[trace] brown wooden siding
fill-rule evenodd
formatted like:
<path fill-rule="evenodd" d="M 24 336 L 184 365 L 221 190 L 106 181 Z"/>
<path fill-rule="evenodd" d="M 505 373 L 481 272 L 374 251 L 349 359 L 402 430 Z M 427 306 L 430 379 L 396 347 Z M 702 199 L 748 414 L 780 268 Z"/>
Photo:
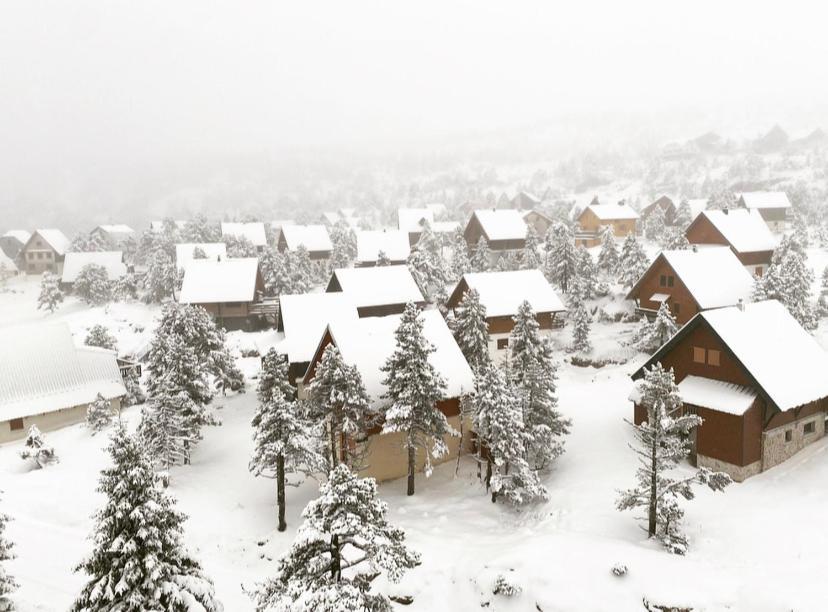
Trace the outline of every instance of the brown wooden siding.
<path fill-rule="evenodd" d="M 671 295 L 667 302 L 678 324 L 682 325 L 691 319 L 700 310 L 697 303 L 690 292 L 663 256 L 659 256 L 642 278 L 639 283 L 630 293 L 628 297 L 637 301 L 638 305 L 642 308 L 658 311 L 660 304 L 649 299 L 655 294 L 660 293 Z M 673 287 L 660 285 L 662 275 L 666 281 L 669 277 L 673 277 Z"/>
<path fill-rule="evenodd" d="M 691 244 L 714 244 L 718 245 L 729 246 L 742 264 L 746 266 L 753 265 L 769 264 L 774 251 L 738 252 L 729 242 L 716 228 L 705 215 L 699 214 L 685 232 L 685 236 Z"/>
<path fill-rule="evenodd" d="M 625 237 L 631 233 L 635 233 L 636 229 L 636 219 L 617 219 L 603 220 L 599 219 L 591 209 L 586 208 L 578 218 L 579 229 L 584 232 L 601 233 L 604 227 L 611 226 L 616 237 Z"/>

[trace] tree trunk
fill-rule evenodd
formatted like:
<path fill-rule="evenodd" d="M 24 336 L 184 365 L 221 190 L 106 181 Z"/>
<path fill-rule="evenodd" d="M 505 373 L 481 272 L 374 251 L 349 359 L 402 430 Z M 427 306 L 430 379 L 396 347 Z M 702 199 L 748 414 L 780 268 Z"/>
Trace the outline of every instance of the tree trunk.
<path fill-rule="evenodd" d="M 408 449 L 408 470 L 407 491 L 407 495 L 410 496 L 414 495 L 415 491 L 415 470 L 416 448 L 413 444 L 409 444 Z"/>
<path fill-rule="evenodd" d="M 490 456 L 487 460 L 487 467 L 485 481 L 486 490 L 489 491 L 492 474 L 492 464 Z"/>
<path fill-rule="evenodd" d="M 654 435 L 653 440 L 651 454 L 651 471 L 650 494 L 648 513 L 648 537 L 652 537 L 656 534 L 657 502 L 657 455 L 659 443 L 658 437 Z"/>
<path fill-rule="evenodd" d="M 284 455 L 279 455 L 277 459 L 277 493 L 278 515 L 278 531 L 282 532 L 286 530 L 285 511 L 286 506 L 285 493 L 285 460 Z"/>
<path fill-rule="evenodd" d="M 336 437 L 336 428 L 335 421 L 331 418 L 330 427 L 330 442 L 331 464 L 331 471 L 339 464 L 337 452 Z"/>
<path fill-rule="evenodd" d="M 331 541 L 330 551 L 331 557 L 331 577 L 334 582 L 339 582 L 341 578 L 341 561 L 339 545 L 339 535 L 333 535 Z"/>

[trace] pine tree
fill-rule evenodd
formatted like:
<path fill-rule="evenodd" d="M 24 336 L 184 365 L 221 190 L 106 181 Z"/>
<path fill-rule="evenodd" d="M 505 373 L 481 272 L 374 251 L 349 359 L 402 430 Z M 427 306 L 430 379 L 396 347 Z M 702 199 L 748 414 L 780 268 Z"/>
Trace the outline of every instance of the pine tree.
<path fill-rule="evenodd" d="M 86 303 L 92 305 L 102 305 L 108 302 L 112 299 L 112 285 L 109 280 L 107 271 L 102 265 L 91 263 L 84 266 L 78 274 L 75 281 L 72 286 L 73 293 L 77 295 Z"/>
<path fill-rule="evenodd" d="M 573 348 L 577 351 L 582 352 L 586 352 L 590 351 L 592 347 L 589 338 L 592 317 L 588 310 L 585 306 L 583 302 L 580 302 L 575 310 L 573 322 Z"/>
<path fill-rule="evenodd" d="M 651 345 L 655 343 L 655 349 L 665 344 L 669 339 L 673 337 L 678 330 L 678 326 L 672 313 L 666 302 L 662 302 L 660 306 L 656 317 L 652 324 L 650 333 Z"/>
<path fill-rule="evenodd" d="M 286 355 L 278 352 L 275 348 L 270 348 L 263 357 L 257 387 L 257 397 L 260 404 L 264 404 L 272 400 L 275 396 L 280 395 L 287 401 L 293 401 L 296 397 L 296 389 L 289 381 L 289 363 Z M 258 424 L 254 418 L 253 426 L 257 428 Z"/>
<path fill-rule="evenodd" d="M 677 209 L 673 224 L 682 234 L 687 228 L 693 220 L 692 212 L 688 201 L 685 197 L 681 201 Z"/>
<path fill-rule="evenodd" d="M 6 526 L 10 520 L 9 516 L 0 512 L 0 610 L 13 610 L 13 605 L 8 596 L 19 586 L 13 577 L 6 570 L 3 565 L 4 562 L 15 558 L 13 551 L 14 544 L 6 538 L 5 533 Z"/>
<path fill-rule="evenodd" d="M 477 272 L 485 272 L 491 270 L 491 251 L 490 251 L 485 237 L 481 236 L 478 241 L 474 250 L 471 256 L 470 263 L 472 271 Z"/>
<path fill-rule="evenodd" d="M 20 457 L 25 460 L 31 460 L 37 467 L 41 469 L 58 462 L 58 458 L 54 448 L 46 444 L 45 437 L 35 424 L 31 425 L 24 443 L 24 448 L 20 452 Z"/>
<path fill-rule="evenodd" d="M 540 327 L 533 309 L 528 301 L 524 300 L 520 305 L 516 314 L 513 318 L 514 324 L 510 335 L 508 344 L 510 349 L 509 362 L 515 382 L 519 385 L 523 383 L 523 378 L 528 369 L 540 359 L 543 348 L 543 341 L 540 334 Z"/>
<path fill-rule="evenodd" d="M 257 612 L 292 612 L 301 610 L 319 612 L 373 611 L 390 612 L 392 603 L 385 595 L 372 592 L 372 582 L 383 573 L 392 584 L 398 582 L 407 570 L 420 564 L 420 556 L 405 546 L 405 533 L 389 524 L 387 518 L 387 504 L 378 499 L 375 480 L 358 478 L 344 465 L 340 465 L 330 472 L 328 481 L 320 486 L 320 497 L 308 504 L 302 514 L 304 520 L 291 547 L 279 561 L 275 576 L 259 586 L 253 596 Z"/>
<path fill-rule="evenodd" d="M 818 321 L 812 302 L 811 289 L 814 279 L 814 275 L 808 264 L 802 248 L 795 240 L 783 241 L 772 256 L 771 264 L 763 276 L 755 279 L 754 300 L 775 299 L 784 304 L 792 316 L 806 329 L 811 330 L 816 329 Z"/>
<path fill-rule="evenodd" d="M 649 266 L 649 259 L 646 254 L 640 243 L 636 240 L 635 235 L 631 233 L 626 238 L 622 246 L 620 261 L 621 267 L 621 271 L 620 280 L 625 287 L 632 287 L 646 271 Z"/>
<path fill-rule="evenodd" d="M 518 505 L 549 497 L 546 489 L 541 485 L 536 472 L 531 469 L 525 458 L 527 440 L 521 410 L 521 399 L 502 371 L 491 364 L 477 375 L 474 397 L 474 425 L 478 438 L 478 458 L 486 461 L 486 473 L 485 482 L 494 502 L 500 497 L 513 504 Z"/>
<path fill-rule="evenodd" d="M 227 234 L 222 237 L 222 241 L 225 243 L 227 256 L 230 258 L 250 258 L 257 257 L 258 253 L 256 246 L 244 235 L 239 235 Z"/>
<path fill-rule="evenodd" d="M 38 299 L 38 309 L 45 309 L 52 313 L 56 310 L 58 306 L 64 299 L 64 295 L 60 288 L 60 277 L 49 272 L 43 274 L 40 287 L 40 291 Z"/>
<path fill-rule="evenodd" d="M 112 408 L 110 401 L 106 399 L 98 392 L 95 400 L 90 403 L 87 409 L 86 420 L 87 427 L 92 430 L 93 434 L 100 432 L 111 424 L 113 419 Z"/>
<path fill-rule="evenodd" d="M 89 328 L 87 335 L 84 341 L 85 346 L 90 346 L 104 348 L 110 350 L 117 350 L 117 340 L 109 331 L 106 327 L 100 324 L 96 324 Z"/>
<path fill-rule="evenodd" d="M 473 267 L 469 256 L 468 245 L 462 231 L 458 230 L 452 235 L 451 250 L 451 277 L 455 280 L 459 280 L 465 274 L 472 271 Z"/>
<path fill-rule="evenodd" d="M 707 205 L 707 210 L 720 210 L 735 209 L 737 206 L 737 200 L 736 196 L 732 190 L 726 188 L 717 191 L 712 194 L 708 200 Z"/>
<path fill-rule="evenodd" d="M 285 255 L 275 250 L 268 250 L 260 257 L 261 268 L 266 295 L 273 296 L 290 293 L 290 276 L 288 272 Z"/>
<path fill-rule="evenodd" d="M 640 425 L 630 424 L 634 427 L 637 446 L 631 446 L 638 456 L 639 467 L 636 473 L 638 483 L 636 487 L 622 492 L 615 506 L 622 511 L 641 507 L 646 509 L 647 536 L 658 538 L 671 553 L 685 554 L 688 542 L 681 530 L 683 511 L 678 503 L 679 497 L 690 501 L 694 496 L 692 484 L 704 484 L 714 491 L 721 491 L 732 481 L 727 474 L 702 468 L 689 477 L 672 478 L 669 473 L 687 455 L 691 448 L 690 431 L 701 424 L 702 418 L 693 414 L 680 415 L 681 403 L 671 370 L 667 372 L 658 364 L 645 373 L 646 390 L 641 390 L 640 403 L 647 408 L 647 420 Z"/>
<path fill-rule="evenodd" d="M 223 606 L 215 598 L 213 585 L 196 560 L 188 554 L 183 545 L 183 526 L 186 516 L 175 509 L 173 500 L 162 488 L 141 445 L 118 426 L 108 450 L 114 465 L 103 470 L 98 490 L 106 496 L 104 506 L 95 514 L 94 550 L 75 570 L 85 572 L 89 579 L 71 608 L 71 612 L 102 612 L 107 611 L 132 612 L 163 611 L 187 612 L 195 610 L 206 612 L 222 612 Z"/>
<path fill-rule="evenodd" d="M 594 298 L 598 289 L 597 269 L 591 255 L 585 247 L 580 246 L 576 248 L 576 278 L 571 288 L 570 293 L 577 300 L 581 301 Z"/>
<path fill-rule="evenodd" d="M 551 250 L 546 253 L 544 272 L 549 281 L 556 284 L 565 293 L 569 292 L 577 276 L 578 254 L 575 245 L 574 236 L 571 229 L 562 223 L 556 223 L 550 229 L 548 234 Z"/>
<path fill-rule="evenodd" d="M 122 400 L 123 407 L 126 407 L 141 404 L 146 401 L 146 394 L 140 384 L 140 380 L 136 368 L 127 368 L 123 375 L 124 385 L 126 390 L 126 394 Z"/>
<path fill-rule="evenodd" d="M 429 361 L 427 357 L 437 349 L 423 336 L 423 320 L 416 305 L 408 302 L 395 335 L 397 347 L 381 369 L 386 374 L 383 384 L 388 388 L 383 398 L 390 400 L 390 405 L 386 408 L 383 432 L 403 432 L 405 440 L 404 445 L 408 454 L 408 468 L 407 495 L 414 495 L 416 456 L 417 448 L 422 449 L 425 460 L 425 473 L 428 478 L 432 470 L 431 457 L 438 458 L 449 452 L 443 437 L 447 435 L 458 436 L 436 404 L 444 397 L 446 386 L 445 380 Z"/>
<path fill-rule="evenodd" d="M 664 250 L 685 250 L 690 248 L 690 244 L 684 232 L 676 227 L 668 228 L 664 235 L 662 243 Z"/>
<path fill-rule="evenodd" d="M 215 389 L 226 396 L 227 391 L 244 392 L 245 379 L 243 373 L 230 353 L 228 349 L 212 352 L 208 358 L 207 369 L 213 376 Z"/>
<path fill-rule="evenodd" d="M 408 257 L 407 264 L 412 276 L 425 297 L 433 303 L 437 295 L 444 291 L 448 278 L 448 274 L 444 263 L 441 257 L 420 246 L 420 241 L 413 249 Z"/>
<path fill-rule="evenodd" d="M 186 243 L 211 243 L 219 240 L 220 234 L 219 227 L 215 224 L 211 224 L 204 214 L 197 214 L 186 222 L 181 231 L 181 240 Z"/>
<path fill-rule="evenodd" d="M 472 371 L 476 372 L 490 363 L 488 326 L 485 307 L 480 303 L 479 293 L 473 288 L 465 292 L 461 301 L 455 310 L 455 318 L 452 326 L 455 338 Z"/>
<path fill-rule="evenodd" d="M 823 272 L 821 278 L 820 293 L 817 304 L 817 316 L 822 317 L 828 316 L 828 267 L 827 265 Z"/>
<path fill-rule="evenodd" d="M 521 260 L 521 269 L 541 269 L 542 261 L 539 250 L 539 239 L 533 227 L 530 224 L 527 228 L 524 247 Z"/>
<path fill-rule="evenodd" d="M 656 206 L 647 217 L 644 224 L 644 233 L 647 239 L 655 242 L 659 242 L 663 239 L 666 227 L 665 218 L 665 210 L 660 206 Z"/>
<path fill-rule="evenodd" d="M 152 462 L 159 470 L 168 471 L 172 466 L 190 463 L 192 450 L 202 438 L 200 427 L 190 416 L 199 413 L 200 409 L 184 391 L 166 387 L 158 390 L 142 409 L 137 435 L 145 451 Z"/>
<path fill-rule="evenodd" d="M 387 254 L 383 250 L 379 250 L 377 256 L 376 266 L 388 266 L 392 263 L 390 259 Z"/>
<path fill-rule="evenodd" d="M 294 294 L 301 294 L 308 293 L 313 287 L 313 267 L 306 247 L 300 244 L 295 251 L 288 252 L 286 258 L 286 265 L 289 281 L 289 293 Z"/>
<path fill-rule="evenodd" d="M 602 233 L 602 240 L 597 262 L 599 269 L 607 274 L 614 279 L 618 273 L 620 264 L 620 258 L 612 227 L 607 226 Z"/>
<path fill-rule="evenodd" d="M 148 269 L 144 282 L 145 293 L 144 297 L 145 301 L 159 303 L 168 298 L 173 296 L 178 286 L 179 280 L 179 274 L 173 259 L 166 250 L 158 248 L 149 257 Z"/>

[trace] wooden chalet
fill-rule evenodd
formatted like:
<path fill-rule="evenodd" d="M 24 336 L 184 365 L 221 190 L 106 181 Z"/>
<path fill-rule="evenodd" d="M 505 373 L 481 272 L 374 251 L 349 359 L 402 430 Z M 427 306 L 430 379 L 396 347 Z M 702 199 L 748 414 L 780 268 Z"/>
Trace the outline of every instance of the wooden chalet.
<path fill-rule="evenodd" d="M 221 231 L 222 237 L 234 237 L 240 239 L 245 239 L 251 243 L 259 252 L 263 252 L 267 245 L 267 238 L 264 223 L 260 222 L 247 222 L 243 223 L 227 222 L 221 222 Z"/>
<path fill-rule="evenodd" d="M 510 207 L 517 210 L 526 211 L 536 209 L 540 206 L 541 200 L 533 194 L 526 191 L 519 191 L 509 203 Z"/>
<path fill-rule="evenodd" d="M 778 191 L 776 192 L 743 192 L 738 199 L 738 205 L 746 209 L 758 211 L 770 229 L 774 232 L 781 233 L 787 228 L 788 212 L 791 207 L 791 203 L 785 192 Z"/>
<path fill-rule="evenodd" d="M 641 224 L 659 207 L 664 213 L 666 225 L 674 225 L 676 213 L 678 207 L 672 198 L 666 195 L 662 195 L 653 202 L 642 209 L 640 215 Z"/>
<path fill-rule="evenodd" d="M 22 270 L 29 274 L 41 274 L 45 272 L 50 272 L 59 274 L 62 272 L 64 259 L 70 245 L 70 241 L 59 229 L 37 229 L 22 248 L 17 256 L 22 265 Z"/>
<path fill-rule="evenodd" d="M 738 482 L 777 465 L 823 436 L 828 405 L 828 355 L 810 334 L 801 327 L 782 304 L 775 300 L 705 311 L 698 314 L 631 376 L 637 381 L 644 376 L 646 369 L 659 362 L 665 369 L 672 369 L 684 404 L 681 410 L 699 415 L 704 421 L 693 434 L 691 461 L 702 467 L 728 472 Z M 640 423 L 647 419 L 647 408 L 639 403 L 640 395 L 634 391 L 634 421 Z"/>
<path fill-rule="evenodd" d="M 407 303 L 412 302 L 422 307 L 426 305 L 426 300 L 406 265 L 393 265 L 358 268 L 334 269 L 325 292 L 341 292 L 347 295 L 356 307 L 359 317 L 375 317 L 402 313 Z"/>
<path fill-rule="evenodd" d="M 474 289 L 478 292 L 481 303 L 486 310 L 489 338 L 489 351 L 492 358 L 505 359 L 509 348 L 509 337 L 514 326 L 514 317 L 523 301 L 528 301 L 534 310 L 541 332 L 547 334 L 553 329 L 563 325 L 563 316 L 567 309 L 554 289 L 539 270 L 521 270 L 515 271 L 468 273 L 463 276 L 453 290 L 447 302 L 447 307 L 453 311 L 458 307 L 469 289 Z"/>
<path fill-rule="evenodd" d="M 435 221 L 435 212 L 433 208 L 424 207 L 422 208 L 402 208 L 398 209 L 398 229 L 407 233 L 410 247 L 418 241 L 424 226 L 427 222 L 432 227 Z"/>
<path fill-rule="evenodd" d="M 304 389 L 310 385 L 326 348 L 331 344 L 338 348 L 345 362 L 353 366 L 359 371 L 375 412 L 381 415 L 388 402 L 383 396 L 387 390 L 382 382 L 384 375 L 380 369 L 396 348 L 395 333 L 400 323 L 400 314 L 391 316 L 362 318 L 355 322 L 333 322 L 324 330 L 302 383 Z M 424 337 L 437 349 L 429 357 L 430 362 L 446 381 L 445 396 L 436 403 L 455 430 L 460 430 L 460 401 L 463 396 L 473 391 L 474 379 L 470 368 L 440 313 L 436 310 L 422 311 Z M 372 477 L 380 481 L 395 479 L 407 475 L 407 454 L 402 433 L 382 433 L 381 419 L 370 432 L 368 441 L 340 440 L 341 445 L 366 444 L 366 468 L 359 474 L 363 477 Z M 461 441 L 459 437 L 446 436 L 445 441 L 450 451 L 434 462 L 441 463 L 455 458 L 462 447 L 468 448 L 468 440 Z M 418 469 L 422 469 L 425 459 L 418 450 Z M 471 431 L 468 422 L 463 431 Z"/>
<path fill-rule="evenodd" d="M 20 252 L 31 237 L 30 233 L 24 230 L 9 230 L 0 237 L 0 248 L 10 260 L 16 260 Z"/>
<path fill-rule="evenodd" d="M 88 265 L 96 265 L 104 269 L 110 282 L 114 282 L 126 275 L 128 270 L 124 260 L 123 251 L 91 251 L 87 252 L 68 252 L 65 256 L 61 277 L 61 286 L 72 287 L 83 268 Z"/>
<path fill-rule="evenodd" d="M 534 209 L 533 209 L 523 213 L 523 219 L 527 226 L 532 228 L 537 236 L 541 238 L 545 236 L 552 225 L 553 221 L 550 217 Z"/>
<path fill-rule="evenodd" d="M 691 244 L 704 245 L 728 245 L 742 264 L 753 274 L 761 276 L 769 265 L 777 241 L 758 212 L 741 209 L 732 209 L 728 210 L 703 210 L 695 218 L 685 232 L 685 236 Z"/>
<path fill-rule="evenodd" d="M 410 253 L 409 233 L 402 230 L 361 230 L 356 232 L 357 244 L 357 254 L 355 265 L 359 267 L 368 267 L 376 265 L 381 253 L 393 264 L 400 265 L 406 263 Z"/>
<path fill-rule="evenodd" d="M 123 224 L 109 224 L 105 225 L 98 225 L 89 233 L 100 238 L 113 250 L 123 249 L 128 243 L 136 238 L 135 231 L 127 225 Z"/>
<path fill-rule="evenodd" d="M 577 245 L 581 245 L 588 248 L 599 245 L 605 228 L 610 227 L 616 237 L 622 238 L 636 232 L 636 224 L 639 217 L 638 213 L 622 200 L 615 204 L 600 204 L 595 197 L 592 202 L 580 214 L 577 219 L 578 227 L 575 237 Z"/>
<path fill-rule="evenodd" d="M 485 239 L 494 256 L 509 251 L 524 249 L 527 230 L 527 226 L 520 211 L 512 209 L 481 209 L 473 212 L 464 232 L 465 239 L 470 249 L 475 249 L 481 236 Z"/>
<path fill-rule="evenodd" d="M 281 252 L 295 252 L 302 245 L 307 249 L 310 259 L 316 261 L 329 259 L 333 248 L 326 225 L 286 225 L 281 228 L 276 248 Z"/>
<path fill-rule="evenodd" d="M 734 305 L 749 301 L 753 291 L 754 279 L 729 248 L 722 246 L 663 251 L 659 254 L 628 294 L 627 299 L 634 300 L 637 314 L 642 314 L 654 318 L 662 303 L 666 303 L 678 323 L 683 325 L 700 311 Z"/>

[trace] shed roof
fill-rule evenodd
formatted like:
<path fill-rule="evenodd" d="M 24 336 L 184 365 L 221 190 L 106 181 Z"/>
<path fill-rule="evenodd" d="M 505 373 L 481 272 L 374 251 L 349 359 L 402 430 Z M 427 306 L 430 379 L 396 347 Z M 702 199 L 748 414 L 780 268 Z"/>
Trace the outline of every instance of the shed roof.
<path fill-rule="evenodd" d="M 333 274 L 338 281 L 343 292 L 349 295 L 357 307 L 379 306 L 412 302 L 418 303 L 424 301 L 424 297 L 406 265 L 393 265 L 358 268 L 348 268 L 336 269 Z"/>
<path fill-rule="evenodd" d="M 193 260 L 186 266 L 179 302 L 183 304 L 198 304 L 240 302 L 251 302 L 255 299 L 258 270 L 258 258 L 237 258 L 218 261 L 208 260 Z"/>
<path fill-rule="evenodd" d="M 392 261 L 405 261 L 410 254 L 410 246 L 407 232 L 402 230 L 367 230 L 357 232 L 357 262 L 363 263 L 376 262 L 381 250 Z"/>
<path fill-rule="evenodd" d="M 264 223 L 259 222 L 235 223 L 221 222 L 221 229 L 222 236 L 234 236 L 238 238 L 246 238 L 249 242 L 255 246 L 265 246 L 267 242 Z"/>
<path fill-rule="evenodd" d="M 133 234 L 134 230 L 126 224 L 105 224 L 97 226 L 97 227 L 105 232 L 112 234 Z"/>
<path fill-rule="evenodd" d="M 756 391 L 747 387 L 723 381 L 688 374 L 678 385 L 679 390 L 683 403 L 735 415 L 742 415 L 748 410 L 757 397 Z"/>
<path fill-rule="evenodd" d="M 328 251 L 332 251 L 332 245 L 326 225 L 286 225 L 281 228 L 281 232 L 289 251 L 295 251 L 300 245 L 304 245 L 307 250 L 313 252 Z"/>
<path fill-rule="evenodd" d="M 123 251 L 97 251 L 95 252 L 70 252 L 66 254 L 63 269 L 61 281 L 65 283 L 72 283 L 76 281 L 78 275 L 85 266 L 92 264 L 100 266 L 106 270 L 108 279 L 111 281 L 117 280 L 126 274 L 127 270 L 126 266 L 123 261 Z"/>
<path fill-rule="evenodd" d="M 566 308 L 554 289 L 539 270 L 520 270 L 516 271 L 508 271 L 468 273 L 463 276 L 451 296 L 451 303 L 459 302 L 463 297 L 455 294 L 460 290 L 464 280 L 468 287 L 477 291 L 480 297 L 480 302 L 486 309 L 487 317 L 512 316 L 517 314 L 519 307 L 523 301 L 528 301 L 536 313 L 545 312 L 564 312 Z"/>

